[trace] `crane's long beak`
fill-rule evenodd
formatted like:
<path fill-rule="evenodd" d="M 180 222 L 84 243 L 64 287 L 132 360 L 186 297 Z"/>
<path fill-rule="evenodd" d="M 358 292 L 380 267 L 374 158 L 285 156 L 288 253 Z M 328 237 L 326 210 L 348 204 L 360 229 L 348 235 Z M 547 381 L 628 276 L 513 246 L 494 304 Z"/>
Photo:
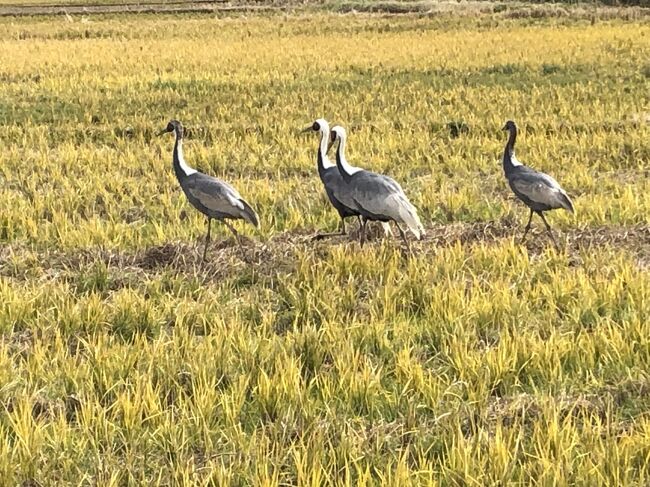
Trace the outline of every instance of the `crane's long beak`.
<path fill-rule="evenodd" d="M 156 133 L 156 136 L 160 136 L 166 133 L 168 133 L 167 129 L 164 129 Z"/>
<path fill-rule="evenodd" d="M 331 148 L 334 144 L 334 141 L 330 140 L 329 142 L 328 140 L 328 144 L 327 148 L 326 153 L 330 153 L 329 152 Z"/>
<path fill-rule="evenodd" d="M 306 133 L 312 130 L 312 126 L 309 126 L 305 128 L 300 131 L 301 135 L 303 133 Z"/>
<path fill-rule="evenodd" d="M 502 131 L 504 131 L 508 130 L 507 124 L 506 126 L 505 124 L 502 128 Z"/>

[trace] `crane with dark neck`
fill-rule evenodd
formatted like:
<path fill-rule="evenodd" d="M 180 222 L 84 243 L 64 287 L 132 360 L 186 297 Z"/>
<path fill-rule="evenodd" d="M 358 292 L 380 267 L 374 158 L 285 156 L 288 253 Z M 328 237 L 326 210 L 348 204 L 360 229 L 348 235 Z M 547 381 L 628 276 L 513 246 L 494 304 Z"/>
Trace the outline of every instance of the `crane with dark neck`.
<path fill-rule="evenodd" d="M 574 213 L 573 205 L 567 194 L 557 181 L 547 174 L 533 170 L 519 162 L 515 156 L 514 148 L 517 136 L 517 125 L 511 120 L 506 122 L 503 130 L 509 132 L 503 155 L 503 168 L 510 187 L 517 198 L 525 204 L 530 210 L 529 219 L 522 238 L 523 243 L 531 227 L 532 219 L 534 213 L 538 214 L 544 223 L 547 231 L 556 248 L 559 248 L 557 242 L 554 237 L 550 226 L 545 217 L 544 212 L 561 208 Z"/>
<path fill-rule="evenodd" d="M 517 128 L 513 121 L 512 125 L 506 125 L 507 129 L 509 132 L 509 136 L 505 148 L 503 156 L 503 165 L 505 173 L 507 174 L 513 170 L 516 165 L 520 165 L 516 159 L 514 159 L 516 161 L 513 165 L 514 149 L 517 136 Z"/>
<path fill-rule="evenodd" d="M 184 131 L 181 123 L 176 120 L 171 120 L 166 127 L 158 134 L 175 133 L 175 142 L 172 155 L 173 169 L 181 187 L 189 202 L 200 212 L 206 216 L 208 225 L 203 256 L 203 260 L 205 260 L 210 239 L 211 219 L 221 221 L 233 234 L 238 244 L 242 247 L 238 232 L 228 221 L 240 219 L 248 222 L 257 228 L 259 225 L 258 216 L 251 206 L 242 198 L 236 189 L 224 181 L 202 173 L 191 167 L 185 161 L 182 148 Z"/>

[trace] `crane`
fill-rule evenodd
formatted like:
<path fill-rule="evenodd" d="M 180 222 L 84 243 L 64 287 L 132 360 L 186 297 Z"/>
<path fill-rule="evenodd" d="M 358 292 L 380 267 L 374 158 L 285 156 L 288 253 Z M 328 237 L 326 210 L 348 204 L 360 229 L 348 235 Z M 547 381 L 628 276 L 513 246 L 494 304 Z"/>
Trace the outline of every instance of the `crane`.
<path fill-rule="evenodd" d="M 345 155 L 345 148 L 347 136 L 345 129 L 339 125 L 331 130 L 331 144 L 338 142 L 336 154 L 336 163 L 340 173 L 347 186 L 346 192 L 344 194 L 343 203 L 356 209 L 362 215 L 362 224 L 360 234 L 360 244 L 363 245 L 365 238 L 365 229 L 367 221 L 394 222 L 397 227 L 404 242 L 409 246 L 408 240 L 404 231 L 400 225 L 403 224 L 419 239 L 425 235 L 425 230 L 421 223 L 416 209 L 410 202 L 399 184 L 390 177 L 362 169 L 349 164 Z"/>
<path fill-rule="evenodd" d="M 215 219 L 223 223 L 232 232 L 241 249 L 242 245 L 238 233 L 228 220 L 243 219 L 258 229 L 259 225 L 259 218 L 251 206 L 242 198 L 237 190 L 223 180 L 204 174 L 189 166 L 184 159 L 182 146 L 184 131 L 182 124 L 176 120 L 171 120 L 165 128 L 157 134 L 175 133 L 175 143 L 172 156 L 174 172 L 184 193 L 191 205 L 207 217 L 207 231 L 202 259 L 205 260 L 210 239 L 211 221 Z"/>
<path fill-rule="evenodd" d="M 317 167 L 319 176 L 322 182 L 329 200 L 332 205 L 337 211 L 341 220 L 339 232 L 322 234 L 315 235 L 314 239 L 320 239 L 335 236 L 346 235 L 345 219 L 352 216 L 360 218 L 360 214 L 357 210 L 347 206 L 341 202 L 340 193 L 346 189 L 345 184 L 335 164 L 331 163 L 327 155 L 330 132 L 329 124 L 324 118 L 319 118 L 310 126 L 304 129 L 303 132 L 313 131 L 320 133 L 320 140 L 317 152 Z"/>
<path fill-rule="evenodd" d="M 503 168 L 510 187 L 518 199 L 522 201 L 530 210 L 530 215 L 521 242 L 524 242 L 531 227 L 532 218 L 534 213 L 538 214 L 544 223 L 547 231 L 556 248 L 559 248 L 548 222 L 544 216 L 544 212 L 561 208 L 574 213 L 573 203 L 565 191 L 554 178 L 524 165 L 516 159 L 514 149 L 518 130 L 514 121 L 508 120 L 502 130 L 510 132 L 503 155 Z"/>

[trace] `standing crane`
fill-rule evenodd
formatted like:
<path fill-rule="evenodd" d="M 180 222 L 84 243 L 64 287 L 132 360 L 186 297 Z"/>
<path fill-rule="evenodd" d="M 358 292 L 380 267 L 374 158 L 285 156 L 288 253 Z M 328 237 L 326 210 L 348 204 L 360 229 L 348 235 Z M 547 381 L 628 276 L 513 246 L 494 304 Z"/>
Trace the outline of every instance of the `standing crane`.
<path fill-rule="evenodd" d="M 345 198 L 345 192 L 348 191 L 347 185 L 343 179 L 336 165 L 331 163 L 327 153 L 330 147 L 330 129 L 329 124 L 325 119 L 319 118 L 312 125 L 304 129 L 303 132 L 313 131 L 320 133 L 320 140 L 317 152 L 317 169 L 329 200 L 339 214 L 341 220 L 340 231 L 333 233 L 318 234 L 313 239 L 321 239 L 333 236 L 339 236 L 346 235 L 345 218 L 356 216 L 359 220 L 359 228 L 361 228 L 361 216 L 360 212 L 352 207 L 348 206 L 342 202 Z M 382 222 L 385 235 L 390 235 L 391 231 L 388 223 Z"/>
<path fill-rule="evenodd" d="M 544 223 L 547 231 L 556 248 L 559 248 L 549 224 L 544 216 L 544 212 L 562 208 L 574 214 L 574 208 L 572 202 L 564 190 L 555 179 L 548 175 L 534 170 L 524 165 L 516 159 L 514 149 L 517 133 L 517 127 L 514 121 L 508 120 L 502 130 L 510 132 L 503 156 L 503 168 L 510 187 L 518 199 L 528 206 L 530 214 L 521 242 L 524 242 L 531 227 L 532 218 L 534 213 L 538 214 Z"/>
<path fill-rule="evenodd" d="M 359 211 L 362 217 L 362 225 L 360 231 L 360 245 L 364 244 L 366 224 L 368 220 L 384 222 L 394 221 L 404 242 L 409 246 L 408 240 L 405 233 L 400 224 L 403 224 L 419 239 L 425 235 L 425 230 L 419 219 L 416 208 L 412 205 L 397 182 L 390 177 L 369 171 L 350 165 L 345 156 L 345 147 L 347 136 L 345 129 L 339 125 L 331 129 L 331 144 L 338 142 L 336 154 L 336 162 L 340 173 L 347 186 L 347 190 L 344 194 L 343 202 Z"/>
<path fill-rule="evenodd" d="M 320 141 L 317 153 L 317 167 L 319 176 L 324 186 L 328 199 L 337 211 L 341 219 L 340 232 L 320 234 L 316 235 L 313 239 L 320 239 L 335 236 L 346 235 L 345 218 L 353 216 L 360 218 L 360 213 L 356 210 L 345 205 L 336 195 L 345 190 L 345 184 L 335 164 L 331 163 L 327 155 L 330 132 L 330 128 L 328 123 L 325 119 L 319 118 L 312 125 L 304 129 L 303 132 L 313 131 L 320 133 Z"/>
<path fill-rule="evenodd" d="M 238 232 L 227 220 L 241 219 L 248 222 L 257 228 L 259 224 L 258 216 L 252 208 L 240 195 L 236 189 L 226 182 L 198 171 L 187 164 L 183 156 L 182 144 L 184 131 L 181 122 L 172 119 L 165 128 L 158 135 L 174 132 L 175 136 L 175 143 L 173 151 L 173 169 L 182 189 L 190 203 L 199 211 L 207 217 L 207 232 L 202 260 L 205 261 L 210 238 L 211 220 L 215 219 L 225 224 L 235 237 L 239 245 L 243 249 Z"/>

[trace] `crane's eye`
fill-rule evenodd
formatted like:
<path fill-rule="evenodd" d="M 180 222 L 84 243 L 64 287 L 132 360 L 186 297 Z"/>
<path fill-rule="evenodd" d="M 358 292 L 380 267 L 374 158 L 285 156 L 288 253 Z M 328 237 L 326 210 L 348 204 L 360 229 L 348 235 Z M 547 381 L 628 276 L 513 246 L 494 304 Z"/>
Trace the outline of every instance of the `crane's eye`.
<path fill-rule="evenodd" d="M 312 127 L 313 130 L 315 131 L 319 131 L 320 129 L 320 124 L 318 122 L 314 122 L 314 123 Z"/>
<path fill-rule="evenodd" d="M 335 142 L 336 138 L 336 132 L 332 132 L 330 138 L 331 138 L 331 142 Z"/>

